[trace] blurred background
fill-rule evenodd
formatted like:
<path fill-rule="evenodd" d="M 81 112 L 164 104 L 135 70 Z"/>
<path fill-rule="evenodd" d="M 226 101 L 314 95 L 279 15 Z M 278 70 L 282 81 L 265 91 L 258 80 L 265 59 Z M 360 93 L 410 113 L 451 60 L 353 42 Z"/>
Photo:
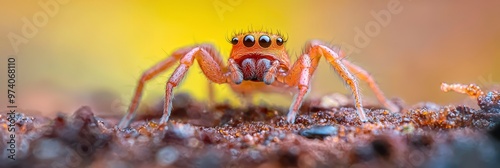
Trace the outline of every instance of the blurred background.
<path fill-rule="evenodd" d="M 465 0 L 453 1 L 396 0 L 390 1 L 298 1 L 226 0 L 184 1 L 161 1 L 147 2 L 143 1 L 53 0 L 20 0 L 14 1 L 2 0 L 0 8 L 0 41 L 1 69 L 6 69 L 6 58 L 10 56 L 17 58 L 17 103 L 20 108 L 47 113 L 58 111 L 71 112 L 83 104 L 90 94 L 103 90 L 111 91 L 122 100 L 125 108 L 131 98 L 138 80 L 143 72 L 180 47 L 206 42 L 213 43 L 227 60 L 231 47 L 227 40 L 235 32 L 244 31 L 250 28 L 279 31 L 287 35 L 288 41 L 286 45 L 293 61 L 302 52 L 305 41 L 317 39 L 342 46 L 349 54 L 347 59 L 364 68 L 372 74 L 388 97 L 398 97 L 410 105 L 424 101 L 430 101 L 443 105 L 455 103 L 465 99 L 465 95 L 440 92 L 440 82 L 459 83 L 474 83 L 487 87 L 500 82 L 500 1 L 487 1 L 480 3 Z M 351 94 L 338 76 L 323 60 L 314 78 L 310 96 L 319 96 L 334 92 Z M 207 81 L 198 66 L 193 66 L 176 92 L 188 92 L 201 101 L 207 100 Z M 146 84 L 143 104 L 153 103 L 160 99 L 164 93 L 165 82 L 174 68 Z M 229 101 L 238 105 L 238 99 L 226 85 L 215 86 L 217 102 Z M 373 92 L 367 88 L 366 83 L 360 81 L 366 101 L 375 100 Z M 292 96 L 279 96 L 281 101 L 273 99 L 272 103 L 288 106 Z M 256 102 L 272 102 L 257 94 Z M 0 75 L 2 83 L 0 87 L 5 88 L 5 70 Z M 5 96 L 0 97 L 2 104 L 7 101 Z M 6 89 L 0 89 L 1 96 L 6 94 Z"/>

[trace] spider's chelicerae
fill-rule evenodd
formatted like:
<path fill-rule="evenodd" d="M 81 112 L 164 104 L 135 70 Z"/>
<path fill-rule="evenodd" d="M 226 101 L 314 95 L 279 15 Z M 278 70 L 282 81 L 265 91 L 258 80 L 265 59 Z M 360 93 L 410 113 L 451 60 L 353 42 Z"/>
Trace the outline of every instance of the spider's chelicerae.
<path fill-rule="evenodd" d="M 204 44 L 181 48 L 174 52 L 167 58 L 143 73 L 139 81 L 127 113 L 121 121 L 118 128 L 126 128 L 132 120 L 139 103 L 145 82 L 179 62 L 179 64 L 167 82 L 165 95 L 164 112 L 159 124 L 164 124 L 168 121 L 172 108 L 173 89 L 178 85 L 196 60 L 205 76 L 213 83 L 221 84 L 228 83 L 234 91 L 243 95 L 247 95 L 254 91 L 264 91 L 289 90 L 296 93 L 287 115 L 287 121 L 293 123 L 304 98 L 310 89 L 310 81 L 318 65 L 320 58 L 324 57 L 340 76 L 350 87 L 354 96 L 355 105 L 360 121 L 366 122 L 367 118 L 363 109 L 357 78 L 366 81 L 375 93 L 379 101 L 388 109 L 393 112 L 399 111 L 398 107 L 386 99 L 374 80 L 364 69 L 351 63 L 343 58 L 345 54 L 338 48 L 331 48 L 316 39 L 306 43 L 304 53 L 291 65 L 289 56 L 285 48 L 285 41 L 281 35 L 265 32 L 257 31 L 237 34 L 230 41 L 233 46 L 227 65 L 224 64 L 221 56 L 212 44 Z"/>

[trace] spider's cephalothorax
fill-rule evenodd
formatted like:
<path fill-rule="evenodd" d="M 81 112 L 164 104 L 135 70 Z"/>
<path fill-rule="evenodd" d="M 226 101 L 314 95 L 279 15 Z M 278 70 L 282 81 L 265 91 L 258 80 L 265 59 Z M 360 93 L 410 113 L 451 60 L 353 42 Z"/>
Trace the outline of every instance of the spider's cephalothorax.
<path fill-rule="evenodd" d="M 179 84 L 190 67 L 196 60 L 205 76 L 213 83 L 228 83 L 235 92 L 246 96 L 255 91 L 262 91 L 267 92 L 289 90 L 295 93 L 294 99 L 289 109 L 286 121 L 293 123 L 304 98 L 309 91 L 311 78 L 318 65 L 320 58 L 324 58 L 336 71 L 350 87 L 354 97 L 355 106 L 360 120 L 364 122 L 368 120 L 363 109 L 357 78 L 366 81 L 374 92 L 381 103 L 392 112 L 399 111 L 399 108 L 386 99 L 374 80 L 366 71 L 344 59 L 344 53 L 338 48 L 331 48 L 316 39 L 306 43 L 306 51 L 300 56 L 294 64 L 290 66 L 290 60 L 285 48 L 285 41 L 282 35 L 264 32 L 249 32 L 238 34 L 231 38 L 230 42 L 233 46 L 227 65 L 223 63 L 222 58 L 212 45 L 204 44 L 182 48 L 172 53 L 172 55 L 143 73 L 140 79 L 127 114 L 122 120 L 118 127 L 123 128 L 127 127 L 132 119 L 138 106 L 145 82 L 179 62 L 179 64 L 169 79 L 166 84 L 164 112 L 159 124 L 164 124 L 168 121 L 172 108 L 173 88 Z"/>
<path fill-rule="evenodd" d="M 283 67 L 287 67 L 289 63 L 288 56 L 284 46 L 284 40 L 282 36 L 259 32 L 255 32 L 253 33 L 243 34 L 237 35 L 230 40 L 233 46 L 229 63 L 233 62 L 238 66 L 233 69 L 237 75 L 233 76 L 232 80 L 236 84 L 240 84 L 243 80 L 247 81 L 263 82 L 268 85 L 272 84 L 276 77 L 275 70 L 283 71 Z"/>

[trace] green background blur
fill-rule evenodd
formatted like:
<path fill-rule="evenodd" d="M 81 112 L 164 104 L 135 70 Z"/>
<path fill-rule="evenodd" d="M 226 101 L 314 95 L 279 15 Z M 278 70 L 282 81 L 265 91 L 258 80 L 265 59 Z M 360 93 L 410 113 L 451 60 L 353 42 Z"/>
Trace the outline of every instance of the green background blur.
<path fill-rule="evenodd" d="M 178 48 L 204 42 L 214 43 L 227 60 L 231 45 L 226 41 L 233 33 L 252 28 L 256 30 L 264 29 L 280 31 L 288 36 L 287 48 L 293 61 L 301 53 L 306 40 L 318 39 L 346 47 L 355 45 L 356 27 L 364 31 L 367 24 L 376 21 L 371 12 L 387 11 L 389 1 L 288 1 L 240 0 L 168 1 L 68 0 L 57 8 L 44 25 L 36 27 L 38 31 L 15 51 L 8 37 L 9 32 L 23 36 L 23 17 L 32 22 L 35 15 L 43 23 L 37 13 L 45 12 L 40 4 L 50 0 L 0 0 L 0 42 L 1 68 L 5 69 L 6 56 L 13 55 L 17 58 L 18 79 L 17 84 L 18 105 L 23 108 L 49 112 L 57 110 L 70 111 L 80 106 L 80 102 L 66 96 L 84 94 L 89 91 L 103 88 L 117 92 L 127 106 L 138 79 L 144 71 Z M 400 97 L 409 105 L 424 101 L 430 101 L 445 105 L 463 100 L 465 95 L 442 93 L 439 88 L 441 82 L 477 83 L 484 87 L 500 82 L 500 1 L 484 1 L 479 3 L 463 0 L 456 1 L 400 0 L 401 13 L 391 15 L 391 21 L 375 35 L 367 46 L 360 47 L 349 55 L 348 59 L 369 71 L 375 78 L 388 97 Z M 324 61 L 315 75 L 310 96 L 317 96 L 333 92 L 350 93 L 332 69 Z M 200 100 L 207 100 L 207 81 L 198 66 L 193 66 L 178 91 L 187 91 Z M 165 83 L 172 69 L 147 83 L 143 100 L 149 102 L 162 96 Z M 218 103 L 226 99 L 237 102 L 237 98 L 226 85 L 216 86 Z M 1 71 L 1 102 L 5 103 L 5 72 Z M 361 81 L 365 100 L 374 100 L 374 95 Z M 290 103 L 291 96 L 282 96 L 282 101 L 271 102 L 286 105 Z"/>

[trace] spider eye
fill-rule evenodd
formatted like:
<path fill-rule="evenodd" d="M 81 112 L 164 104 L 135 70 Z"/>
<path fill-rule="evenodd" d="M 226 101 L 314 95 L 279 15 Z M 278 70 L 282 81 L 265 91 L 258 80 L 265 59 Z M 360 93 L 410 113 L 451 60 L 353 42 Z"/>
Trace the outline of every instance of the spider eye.
<path fill-rule="evenodd" d="M 244 37 L 244 41 L 243 42 L 246 47 L 251 47 L 253 46 L 255 42 L 255 38 L 251 35 L 247 35 Z"/>
<path fill-rule="evenodd" d="M 260 35 L 259 41 L 259 45 L 265 48 L 269 47 L 271 45 L 271 41 L 270 37 L 266 35 L 262 35 L 261 37 Z"/>
<path fill-rule="evenodd" d="M 232 44 L 235 45 L 238 43 L 238 38 L 237 37 L 233 37 L 231 41 Z"/>
<path fill-rule="evenodd" d="M 282 37 L 281 39 L 280 37 L 276 39 L 276 42 L 278 46 L 284 45 L 282 44 L 284 43 Z"/>

